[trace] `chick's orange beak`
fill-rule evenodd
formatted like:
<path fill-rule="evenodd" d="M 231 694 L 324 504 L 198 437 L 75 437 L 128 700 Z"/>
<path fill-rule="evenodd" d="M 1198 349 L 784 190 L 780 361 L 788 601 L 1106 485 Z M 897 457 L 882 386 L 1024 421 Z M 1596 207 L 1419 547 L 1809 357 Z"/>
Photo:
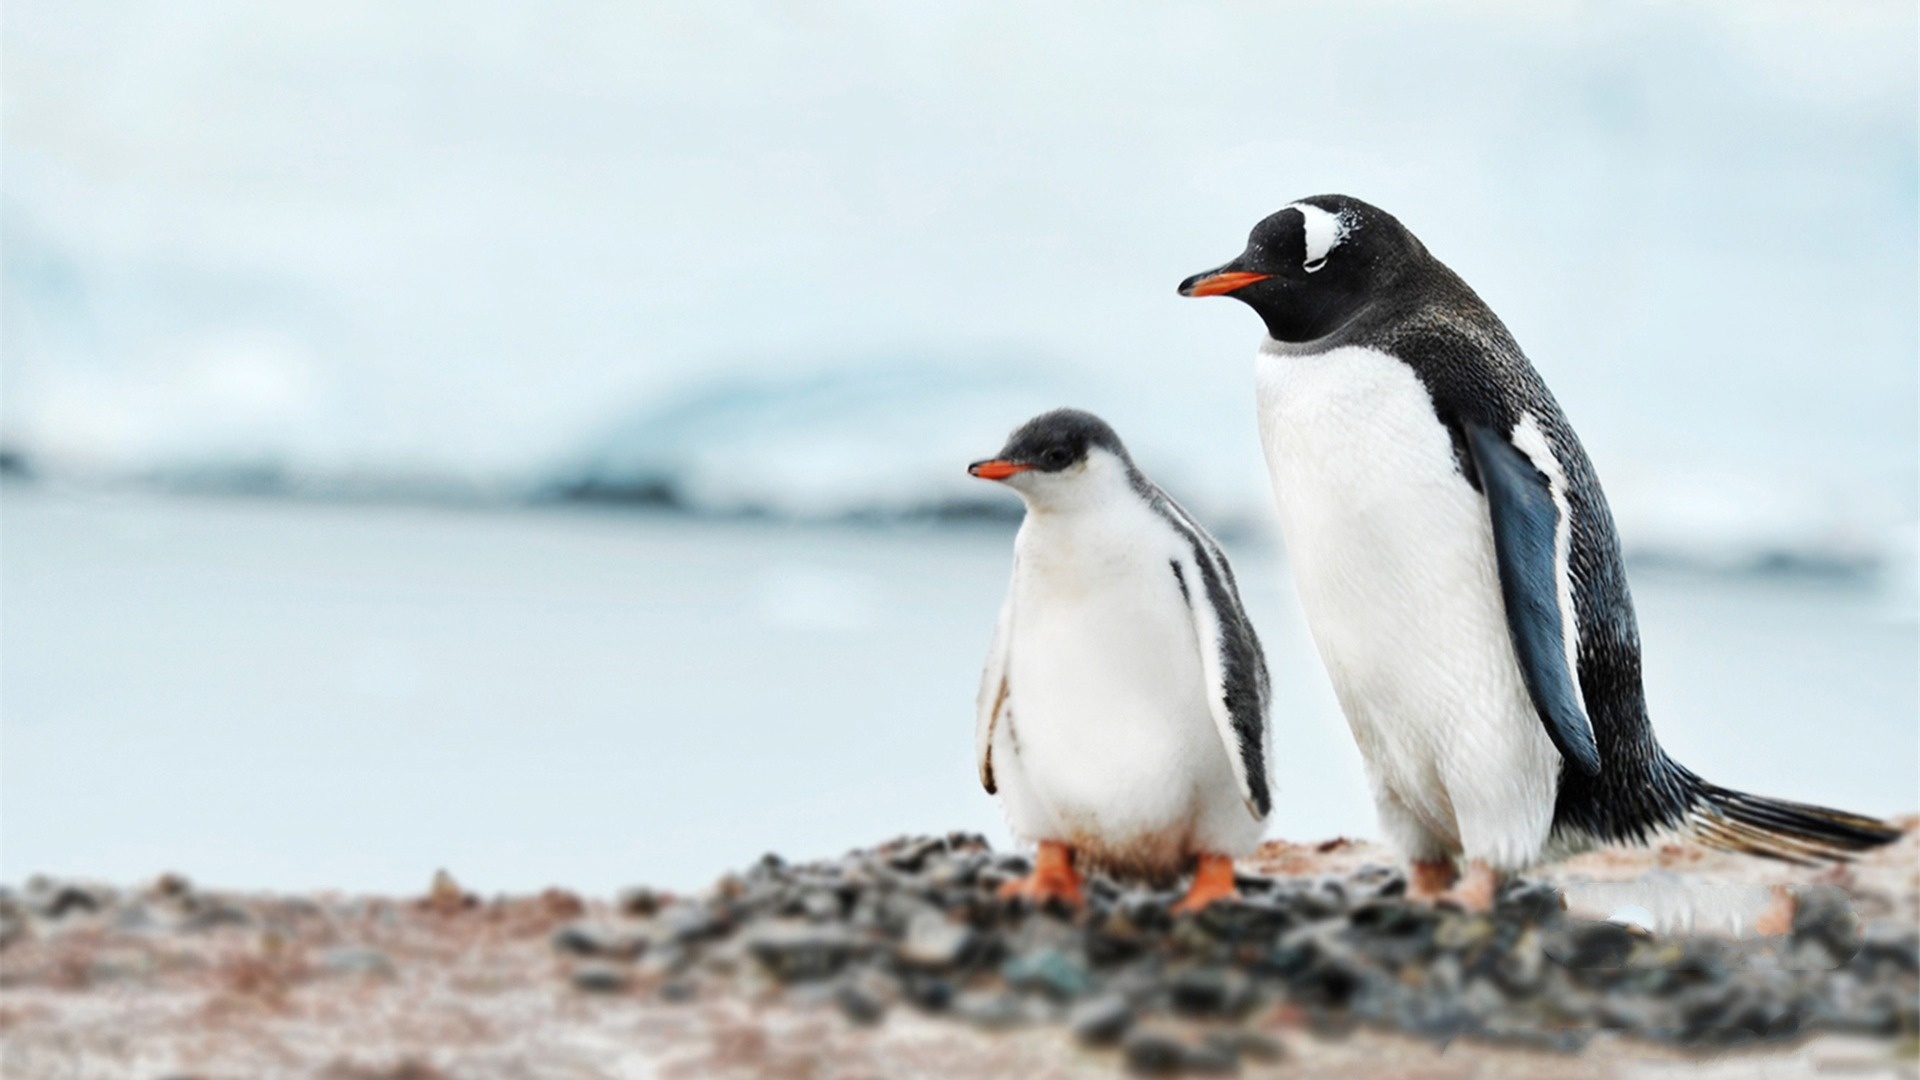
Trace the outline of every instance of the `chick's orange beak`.
<path fill-rule="evenodd" d="M 1213 273 L 1197 275 L 1182 283 L 1179 289 L 1181 295 L 1191 297 L 1223 295 L 1268 278 L 1268 274 L 1246 271 L 1222 271 Z"/>
<path fill-rule="evenodd" d="M 986 460 L 971 464 L 968 468 L 968 472 L 975 477 L 992 480 L 1003 480 L 1018 473 L 1030 470 L 1034 466 L 1003 460 Z"/>

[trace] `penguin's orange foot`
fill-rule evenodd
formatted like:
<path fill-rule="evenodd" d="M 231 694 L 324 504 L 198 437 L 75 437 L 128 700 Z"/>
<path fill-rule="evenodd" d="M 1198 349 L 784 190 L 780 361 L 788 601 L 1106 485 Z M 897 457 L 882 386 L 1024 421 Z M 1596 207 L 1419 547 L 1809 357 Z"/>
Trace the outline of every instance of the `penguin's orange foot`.
<path fill-rule="evenodd" d="M 1410 862 L 1408 878 L 1407 895 L 1410 899 L 1431 901 L 1441 898 L 1456 882 L 1458 875 L 1453 862 L 1447 859 L 1433 860 L 1414 859 Z"/>
<path fill-rule="evenodd" d="M 1064 844 L 1052 841 L 1041 841 L 1038 846 L 1033 872 L 1027 877 L 1005 883 L 997 893 L 1001 899 L 1023 898 L 1038 907 L 1050 900 L 1058 900 L 1072 907 L 1080 907 L 1083 903 L 1080 878 L 1073 866 L 1072 851 Z"/>
<path fill-rule="evenodd" d="M 1797 909 L 1797 903 L 1793 895 L 1781 886 L 1772 886 L 1769 904 L 1756 918 L 1754 924 L 1755 933 L 1762 936 L 1776 936 L 1788 933 L 1792 930 L 1793 919 Z"/>
<path fill-rule="evenodd" d="M 1235 898 L 1239 896 L 1234 880 L 1234 865 L 1231 857 L 1217 854 L 1200 854 L 1193 880 L 1185 896 L 1171 907 L 1173 914 L 1197 913 L 1218 900 Z"/>
<path fill-rule="evenodd" d="M 1486 913 L 1493 908 L 1501 882 L 1501 875 L 1486 863 L 1477 860 L 1470 862 L 1465 873 L 1454 887 L 1441 894 L 1438 899 L 1451 902 L 1471 913 Z"/>

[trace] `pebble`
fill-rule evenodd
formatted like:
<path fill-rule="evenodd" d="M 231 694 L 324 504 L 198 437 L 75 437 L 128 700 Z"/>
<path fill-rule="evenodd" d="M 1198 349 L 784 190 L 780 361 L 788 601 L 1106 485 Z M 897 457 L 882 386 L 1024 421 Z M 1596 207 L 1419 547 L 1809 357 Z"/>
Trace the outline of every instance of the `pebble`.
<path fill-rule="evenodd" d="M 684 944 L 724 935 L 731 928 L 729 919 L 713 907 L 692 902 L 681 902 L 664 909 L 657 915 L 656 922 L 667 938 L 676 943 Z"/>
<path fill-rule="evenodd" d="M 210 904 L 186 918 L 182 924 L 186 930 L 203 931 L 232 926 L 246 926 L 254 921 L 252 916 L 244 910 L 227 904 Z"/>
<path fill-rule="evenodd" d="M 917 968 L 938 970 L 953 966 L 967 953 L 973 941 L 973 932 L 966 925 L 955 922 L 936 910 L 918 912 L 909 920 L 905 936 L 897 949 L 897 955 L 903 963 Z"/>
<path fill-rule="evenodd" d="M 1591 922 L 1573 926 L 1547 943 L 1546 952 L 1552 960 L 1568 968 L 1614 970 L 1625 965 L 1638 939 L 1645 934 L 1636 927 L 1610 922 Z"/>
<path fill-rule="evenodd" d="M 982 991 L 969 991 L 959 994 L 952 1003 L 951 1013 L 976 1027 L 988 1030 L 1002 1030 L 1021 1025 L 1027 1021 L 1028 1015 L 1017 995 Z"/>
<path fill-rule="evenodd" d="M 947 849 L 947 842 L 943 839 L 927 837 L 916 840 L 901 841 L 888 856 L 888 863 L 892 868 L 910 873 L 918 873 L 925 867 L 929 858 L 936 853 L 944 853 Z"/>
<path fill-rule="evenodd" d="M 1209 1039 L 1228 1039 L 1239 1057 L 1263 1063 L 1279 1062 L 1285 1058 L 1285 1048 L 1277 1039 L 1255 1032 L 1241 1031 L 1209 1035 Z"/>
<path fill-rule="evenodd" d="M 160 874 L 149 891 L 157 898 L 183 900 L 193 892 L 191 881 L 183 875 L 171 872 Z"/>
<path fill-rule="evenodd" d="M 1269 902 L 1222 901 L 1211 905 L 1196 915 L 1194 920 L 1197 927 L 1213 937 L 1230 942 L 1267 940 L 1293 927 L 1294 920 L 1290 912 Z"/>
<path fill-rule="evenodd" d="M 1876 968 L 1882 964 L 1910 973 L 1920 971 L 1920 931 L 1891 924 L 1879 924 L 1866 928 L 1856 958 L 1870 968 Z"/>
<path fill-rule="evenodd" d="M 843 1014 L 853 1023 L 864 1026 L 876 1024 L 885 1016 L 885 1005 L 865 989 L 855 984 L 848 984 L 840 987 L 835 996 L 835 1001 Z"/>
<path fill-rule="evenodd" d="M 800 911 L 815 921 L 823 922 L 840 918 L 845 914 L 845 908 L 837 892 L 822 889 L 809 891 L 803 895 L 799 903 Z"/>
<path fill-rule="evenodd" d="M 326 972 L 338 975 L 365 975 L 383 977 L 392 977 L 395 971 L 393 963 L 386 954 L 377 949 L 355 946 L 339 946 L 325 950 L 321 957 L 320 966 Z"/>
<path fill-rule="evenodd" d="M 1087 993 L 1092 985 L 1089 973 L 1082 963 L 1058 949 L 1047 948 L 1008 959 L 1002 966 L 1001 974 L 1009 986 L 1019 989 L 1040 991 L 1058 1000 L 1077 998 Z"/>
<path fill-rule="evenodd" d="M 608 927 L 595 924 L 573 923 L 555 930 L 549 940 L 555 952 L 582 957 L 596 957 L 631 961 L 642 955 L 648 946 L 648 939 L 639 935 L 623 934 Z"/>
<path fill-rule="evenodd" d="M 641 975 L 650 978 L 669 976 L 683 971 L 692 961 L 692 955 L 688 949 L 672 942 L 657 945 L 649 945 L 640 958 L 635 970 Z"/>
<path fill-rule="evenodd" d="M 1180 1065 L 1182 1072 L 1203 1075 L 1221 1075 L 1237 1072 L 1239 1064 L 1239 1048 L 1232 1040 L 1215 1037 L 1202 1038 L 1198 1044 L 1182 1047 Z"/>
<path fill-rule="evenodd" d="M 842 928 L 795 921 L 777 921 L 755 927 L 748 932 L 747 944 L 750 954 L 783 982 L 805 981 L 828 977 L 839 971 L 858 949 L 858 940 Z"/>
<path fill-rule="evenodd" d="M 629 976 L 624 968 L 605 962 L 592 962 L 579 965 L 573 972 L 571 979 L 573 987 L 584 992 L 612 994 L 624 992 L 629 984 Z"/>
<path fill-rule="evenodd" d="M 936 1013 L 947 1010 L 953 1003 L 956 992 L 952 983 L 944 978 L 910 975 L 902 982 L 903 995 L 917 1007 L 927 1012 Z"/>
<path fill-rule="evenodd" d="M 1088 1046 L 1107 1046 L 1119 1041 L 1134 1023 L 1134 1011 L 1125 998 L 1117 995 L 1104 995 L 1078 1003 L 1068 1014 L 1068 1028 L 1078 1041 Z"/>
<path fill-rule="evenodd" d="M 649 918 L 656 914 L 662 906 L 662 900 L 659 893 L 652 889 L 643 887 L 636 887 L 622 890 L 617 897 L 616 906 L 622 915 L 637 918 Z"/>
<path fill-rule="evenodd" d="M 95 890 L 77 885 L 46 882 L 44 888 L 36 890 L 29 883 L 29 903 L 36 914 L 44 918 L 58 920 L 75 913 L 96 913 L 107 905 L 109 898 Z"/>
<path fill-rule="evenodd" d="M 1126 1038 L 1122 1048 L 1122 1054 L 1127 1070 L 1135 1075 L 1150 1076 L 1171 1076 L 1181 1072 L 1189 1057 L 1185 1044 L 1170 1036 L 1150 1031 L 1137 1031 Z"/>
<path fill-rule="evenodd" d="M 1169 985 L 1171 1002 L 1175 1011 L 1189 1016 L 1206 1017 L 1224 1014 L 1240 1003 L 1237 999 L 1244 995 L 1246 981 L 1236 973 L 1218 969 L 1195 969 L 1181 972 L 1174 976 Z"/>

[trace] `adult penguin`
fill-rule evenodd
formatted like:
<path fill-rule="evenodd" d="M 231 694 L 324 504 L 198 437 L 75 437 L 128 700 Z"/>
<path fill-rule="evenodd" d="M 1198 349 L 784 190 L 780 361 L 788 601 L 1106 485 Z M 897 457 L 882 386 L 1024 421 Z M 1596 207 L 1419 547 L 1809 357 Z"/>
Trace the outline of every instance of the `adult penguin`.
<path fill-rule="evenodd" d="M 1899 835 L 1879 820 L 1831 809 L 1744 794 L 1707 782 L 1666 755 L 1655 738 L 1644 703 L 1639 640 L 1617 535 L 1593 466 L 1546 386 L 1494 312 L 1394 217 L 1358 199 L 1331 194 L 1297 201 L 1256 224 L 1241 256 L 1181 284 L 1183 296 L 1229 295 L 1251 307 L 1268 329 L 1258 360 L 1259 425 L 1290 561 L 1310 628 L 1363 756 L 1384 833 L 1411 861 L 1410 891 L 1486 908 L 1505 874 L 1606 843 L 1642 843 L 1666 834 L 1689 834 L 1713 846 L 1798 862 L 1837 861 Z"/>

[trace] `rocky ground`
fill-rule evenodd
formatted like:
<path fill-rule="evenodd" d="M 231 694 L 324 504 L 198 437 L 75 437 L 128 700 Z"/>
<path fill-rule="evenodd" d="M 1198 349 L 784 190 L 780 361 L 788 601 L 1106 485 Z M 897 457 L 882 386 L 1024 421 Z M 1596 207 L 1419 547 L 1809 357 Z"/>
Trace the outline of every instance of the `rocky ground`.
<path fill-rule="evenodd" d="M 1813 871 L 1683 846 L 1586 856 L 1509 889 L 1489 916 L 1411 903 L 1387 853 L 1368 843 L 1270 844 L 1241 865 L 1244 900 L 1177 919 L 1166 910 L 1173 897 L 1092 882 L 1084 911 L 1034 910 L 994 894 L 1025 862 L 969 836 L 904 839 L 832 860 L 792 865 L 771 857 L 692 898 L 637 889 L 607 901 L 560 892 L 480 900 L 443 875 L 421 898 L 238 895 L 202 890 L 175 876 L 136 890 L 38 880 L 0 896 L 0 1062 L 7 1077 L 313 1077 L 347 1080 L 495 1077 L 961 1077 L 1186 1074 L 1409 1076 L 1767 1075 L 1920 1075 L 1920 842 L 1911 819 L 1902 842 L 1840 870 Z M 1704 933 L 1663 937 L 1563 913 L 1557 886 L 1606 881 L 1782 885 L 1794 899 L 1790 931 L 1770 938 Z"/>

